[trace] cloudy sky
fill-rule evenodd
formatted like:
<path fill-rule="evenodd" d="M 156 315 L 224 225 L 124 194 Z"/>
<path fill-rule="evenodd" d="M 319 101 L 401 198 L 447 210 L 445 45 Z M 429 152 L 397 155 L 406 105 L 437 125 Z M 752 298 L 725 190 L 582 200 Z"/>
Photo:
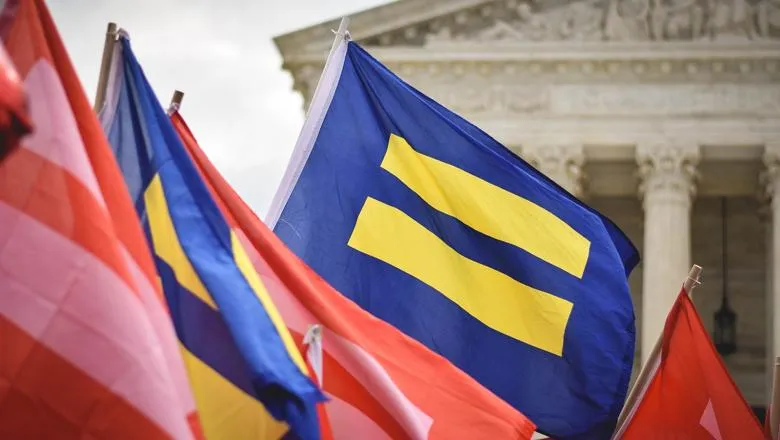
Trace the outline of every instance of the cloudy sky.
<path fill-rule="evenodd" d="M 209 157 L 259 215 L 263 219 L 283 173 L 303 121 L 302 97 L 292 91 L 292 77 L 281 69 L 281 58 L 271 39 L 275 36 L 388 2 L 383 0 L 47 0 L 88 96 L 94 97 L 107 22 L 113 21 L 129 32 L 134 51 L 161 101 L 167 106 L 174 88 L 186 92 L 181 112 Z"/>

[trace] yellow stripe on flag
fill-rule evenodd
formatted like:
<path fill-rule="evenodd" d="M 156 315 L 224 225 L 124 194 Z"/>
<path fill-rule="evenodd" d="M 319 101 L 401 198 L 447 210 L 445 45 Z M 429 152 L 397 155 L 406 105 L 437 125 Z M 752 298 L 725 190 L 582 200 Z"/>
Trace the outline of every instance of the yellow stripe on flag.
<path fill-rule="evenodd" d="M 433 208 L 458 219 L 470 227 L 484 234 L 523 249 L 533 255 L 581 279 L 589 257 L 590 241 L 552 213 L 529 201 L 453 166 L 417 152 L 401 137 L 391 134 L 381 167 L 395 176 Z"/>
<path fill-rule="evenodd" d="M 173 269 L 177 282 L 213 309 L 218 309 L 184 252 L 179 241 L 169 213 L 168 207 L 159 175 L 155 174 L 144 194 L 145 201 L 155 254 L 168 264 Z"/>
<path fill-rule="evenodd" d="M 523 342 L 556 355 L 562 355 L 565 330 L 573 307 L 571 302 L 523 284 L 502 273 L 462 256 L 435 235 L 401 211 L 369 197 L 359 215 L 354 229 L 348 243 L 350 247 L 381 260 L 414 277 L 438 291 L 488 327 Z"/>
<path fill-rule="evenodd" d="M 235 262 L 268 314 L 292 359 L 304 374 L 308 375 L 308 370 L 302 357 L 283 320 L 249 258 L 236 235 L 231 230 L 231 238 Z"/>
<path fill-rule="evenodd" d="M 180 346 L 188 369 L 190 383 L 194 390 L 196 403 L 207 439 L 234 439 L 279 438 L 287 429 L 286 424 L 274 420 L 260 402 L 231 383 L 185 348 Z M 155 175 L 144 194 L 154 249 L 157 256 L 170 266 L 178 283 L 218 313 L 218 308 L 192 266 L 181 246 L 172 221 L 159 175 Z M 301 355 L 250 261 L 231 230 L 232 245 L 237 266 L 269 314 L 291 357 L 303 372 L 308 373 Z"/>
<path fill-rule="evenodd" d="M 189 380 L 193 391 L 205 437 L 210 440 L 279 439 L 289 429 L 285 423 L 276 421 L 259 402 L 235 386 L 213 370 L 185 348 L 180 346 L 189 375 Z"/>

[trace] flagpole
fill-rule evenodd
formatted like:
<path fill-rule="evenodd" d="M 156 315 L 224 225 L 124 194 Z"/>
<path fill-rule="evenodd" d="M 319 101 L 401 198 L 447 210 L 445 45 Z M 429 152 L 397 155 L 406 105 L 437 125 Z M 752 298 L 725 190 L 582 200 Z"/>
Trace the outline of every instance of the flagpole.
<path fill-rule="evenodd" d="M 266 225 L 273 230 L 296 182 L 311 151 L 338 83 L 346 56 L 348 43 L 351 39 L 348 29 L 350 17 L 342 17 L 338 29 L 334 31 L 335 37 L 317 85 L 313 94 L 300 132 L 284 175 L 266 215 Z"/>
<path fill-rule="evenodd" d="M 105 98 L 112 57 L 117 35 L 117 24 L 109 21 L 106 32 L 98 81 L 94 104 L 94 111 L 99 114 L 105 102 Z"/>
<path fill-rule="evenodd" d="M 633 386 L 630 391 L 619 417 L 616 427 L 616 433 L 620 430 L 625 422 L 628 415 L 628 411 L 633 408 L 636 402 L 640 397 L 643 390 L 646 389 L 648 380 L 653 370 L 650 366 L 656 364 L 660 355 L 662 336 L 662 333 L 658 338 L 647 360 L 642 367 Z M 690 270 L 688 276 L 682 287 L 690 298 L 694 288 L 701 284 L 699 280 L 702 270 L 701 266 L 694 264 Z"/>
<path fill-rule="evenodd" d="M 167 112 L 169 116 L 180 109 L 182 101 L 185 93 L 177 89 L 174 92 Z"/>
<path fill-rule="evenodd" d="M 332 63 L 333 56 L 341 42 L 345 39 L 349 38 L 348 33 L 348 28 L 350 21 L 350 17 L 344 16 L 341 20 L 338 28 L 335 32 L 335 37 L 323 68 L 323 72 L 316 86 L 310 102 L 309 108 L 307 108 L 305 117 L 308 118 L 310 112 L 313 106 L 314 101 L 313 97 L 322 92 L 320 90 L 323 85 L 323 77 L 328 68 L 328 64 Z"/>
<path fill-rule="evenodd" d="M 771 438 L 776 440 L 780 439 L 780 384 L 777 382 L 780 381 L 780 357 L 775 357 L 773 376 L 772 397 L 769 409 L 770 413 L 764 416 L 769 418 L 769 425 Z"/>

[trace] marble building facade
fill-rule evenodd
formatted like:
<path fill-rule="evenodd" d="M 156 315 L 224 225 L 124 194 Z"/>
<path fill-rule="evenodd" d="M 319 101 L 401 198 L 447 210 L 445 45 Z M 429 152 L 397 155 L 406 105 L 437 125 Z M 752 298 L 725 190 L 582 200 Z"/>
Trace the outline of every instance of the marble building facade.
<path fill-rule="evenodd" d="M 780 214 L 780 0 L 536 0 L 401 0 L 351 15 L 350 36 L 415 87 L 472 122 L 514 150 L 561 185 L 615 221 L 640 249 L 643 261 L 630 278 L 638 329 L 636 371 L 660 333 L 667 313 L 693 261 L 704 267 L 703 284 L 693 298 L 706 326 L 712 330 L 714 313 L 721 306 L 723 199 L 725 204 L 729 304 L 737 315 L 737 351 L 723 358 L 750 404 L 760 409 L 767 403 L 773 357 L 780 354 L 780 256 Z M 276 43 L 298 90 L 308 107 L 338 24 L 336 19 L 278 37 Z"/>

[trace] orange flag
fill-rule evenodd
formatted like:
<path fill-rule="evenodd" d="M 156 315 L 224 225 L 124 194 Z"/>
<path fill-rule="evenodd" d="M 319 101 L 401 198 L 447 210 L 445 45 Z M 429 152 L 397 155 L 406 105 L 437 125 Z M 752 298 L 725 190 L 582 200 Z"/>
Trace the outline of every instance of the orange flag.
<path fill-rule="evenodd" d="M 170 316 L 159 286 L 153 262 L 123 178 L 96 115 L 86 97 L 44 0 L 8 0 L 0 17 L 0 32 L 6 49 L 26 87 L 34 130 L 20 142 L 16 151 L 0 164 L 0 439 L 36 438 L 185 439 L 199 436 L 197 416 Z"/>
<path fill-rule="evenodd" d="M 761 425 L 730 376 L 705 329 L 691 300 L 685 292 L 681 291 L 668 316 L 663 334 L 661 356 L 656 364 L 648 385 L 635 407 L 629 410 L 627 421 L 615 437 L 626 439 L 656 439 L 677 438 L 711 440 L 726 440 L 733 439 L 748 440 L 765 438 Z"/>

